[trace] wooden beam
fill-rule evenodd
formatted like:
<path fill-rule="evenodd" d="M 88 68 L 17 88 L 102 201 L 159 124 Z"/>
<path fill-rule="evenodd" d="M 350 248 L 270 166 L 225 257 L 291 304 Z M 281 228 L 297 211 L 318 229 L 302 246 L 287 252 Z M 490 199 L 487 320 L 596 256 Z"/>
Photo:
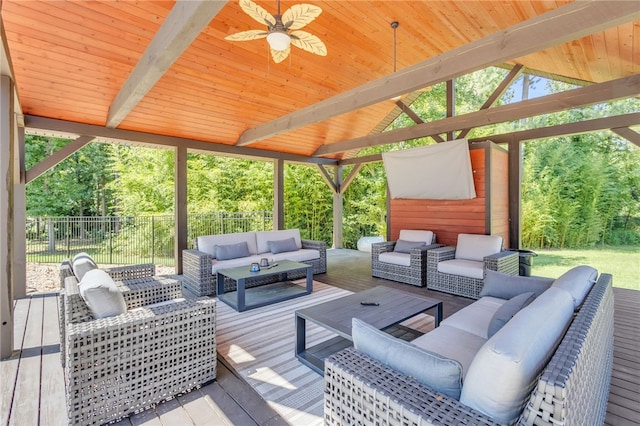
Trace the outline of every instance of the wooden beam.
<path fill-rule="evenodd" d="M 110 106 L 106 123 L 107 127 L 117 127 L 138 103 L 165 73 L 200 33 L 225 5 L 226 1 L 196 0 L 178 0 L 129 76 Z"/>
<path fill-rule="evenodd" d="M 174 149 L 174 184 L 175 192 L 174 197 L 175 207 L 174 219 L 175 217 L 174 230 L 175 234 L 174 247 L 174 266 L 176 274 L 183 274 L 182 256 L 183 250 L 188 248 L 188 214 L 187 195 L 188 191 L 187 178 L 187 149 L 183 147 L 178 147 Z"/>
<path fill-rule="evenodd" d="M 8 75 L 0 75 L 0 230 L 0 259 L 2 259 L 2 266 L 0 270 L 0 359 L 11 357 L 13 350 L 13 325 L 13 302 L 14 298 L 12 280 L 13 250 L 13 231 L 14 227 L 13 208 L 14 152 L 15 146 L 13 140 L 15 136 L 13 132 L 14 126 L 14 83 Z"/>
<path fill-rule="evenodd" d="M 635 2 L 578 1 L 574 2 L 442 54 L 384 77 L 279 118 L 245 131 L 237 141 L 237 145 L 244 146 L 295 129 L 315 123 L 407 93 L 429 86 L 493 65 L 498 64 L 533 53 L 625 23 L 640 19 L 640 10 Z"/>
<path fill-rule="evenodd" d="M 494 105 L 497 101 L 505 92 L 518 77 L 522 72 L 523 67 L 520 63 L 514 66 L 509 73 L 498 86 L 489 97 L 481 107 L 480 110 L 486 109 Z M 457 138 L 461 139 L 466 137 L 471 130 L 471 127 L 463 130 L 458 134 Z"/>
<path fill-rule="evenodd" d="M 363 166 L 363 164 L 361 163 L 354 165 L 354 166 L 348 175 L 344 180 L 340 188 L 340 193 L 344 193 L 355 178 Z"/>
<path fill-rule="evenodd" d="M 623 127 L 628 126 L 640 125 L 640 113 L 631 113 L 629 114 L 595 119 L 546 127 L 495 135 L 488 137 L 470 139 L 469 143 L 483 142 L 489 139 L 493 142 L 499 144 L 517 144 L 521 141 L 540 139 L 592 132 L 614 128 L 618 130 Z M 367 156 L 351 158 L 339 161 L 339 165 L 345 166 L 355 164 L 361 164 L 382 161 L 382 154 L 375 154 Z"/>
<path fill-rule="evenodd" d="M 408 106 L 400 100 L 396 101 L 396 105 L 401 109 L 403 113 L 407 114 L 416 124 L 421 124 L 425 122 Z M 438 143 L 446 141 L 439 135 L 436 134 L 428 136 L 432 137 Z"/>
<path fill-rule="evenodd" d="M 337 181 L 338 179 L 331 176 L 323 165 L 317 165 L 323 179 L 327 184 L 330 188 L 334 194 L 338 194 L 339 192 L 338 182 Z"/>
<path fill-rule="evenodd" d="M 631 142 L 640 147 L 640 134 L 633 130 L 627 127 L 619 127 L 610 129 L 615 133 Z"/>
<path fill-rule="evenodd" d="M 26 171 L 26 175 L 25 177 L 26 183 L 28 183 L 35 179 L 59 163 L 73 154 L 96 138 L 92 136 L 80 136 L 60 149 L 44 159 Z"/>
<path fill-rule="evenodd" d="M 171 148 L 181 146 L 194 150 L 246 158 L 263 159 L 280 159 L 291 162 L 334 165 L 338 163 L 336 159 L 323 159 L 300 155 L 280 153 L 273 151 L 227 145 L 211 142 L 206 142 L 190 139 L 153 134 L 135 131 L 111 128 L 30 115 L 25 115 L 25 126 L 27 130 L 53 132 L 62 135 L 82 135 L 93 136 L 101 142 L 123 143 L 135 143 L 149 146 Z"/>
<path fill-rule="evenodd" d="M 273 230 L 280 230 L 285 229 L 284 206 L 284 161 L 280 159 L 273 160 L 274 164 L 274 201 L 273 226 Z"/>
<path fill-rule="evenodd" d="M 456 114 L 456 108 L 455 95 L 456 83 L 455 79 L 451 79 L 446 81 L 446 117 L 454 117 Z M 449 142 L 457 138 L 453 129 L 447 131 L 446 137 Z"/>
<path fill-rule="evenodd" d="M 422 137 L 436 133 L 442 133 L 457 129 L 498 123 L 516 120 L 542 114 L 550 113 L 633 96 L 640 94 L 640 75 L 633 75 L 628 77 L 546 96 L 448 118 L 409 127 L 322 146 L 317 149 L 314 155 L 320 156 L 385 144 Z"/>
<path fill-rule="evenodd" d="M 509 230 L 509 248 L 521 249 L 521 192 L 522 170 L 522 145 L 518 142 L 509 145 L 508 154 L 508 206 L 509 222 L 508 226 Z"/>

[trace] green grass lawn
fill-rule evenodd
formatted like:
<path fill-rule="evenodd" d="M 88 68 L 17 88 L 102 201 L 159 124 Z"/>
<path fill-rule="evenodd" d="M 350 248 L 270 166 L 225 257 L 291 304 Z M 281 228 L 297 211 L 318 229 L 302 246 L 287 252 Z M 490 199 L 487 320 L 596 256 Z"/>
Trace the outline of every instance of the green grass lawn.
<path fill-rule="evenodd" d="M 556 278 L 572 267 L 583 264 L 591 265 L 597 269 L 599 273 L 610 273 L 613 277 L 613 287 L 619 287 L 640 290 L 640 246 L 619 246 L 612 247 L 576 250 L 578 249 L 539 249 L 533 250 L 539 255 L 533 258 L 532 275 L 551 277 Z"/>

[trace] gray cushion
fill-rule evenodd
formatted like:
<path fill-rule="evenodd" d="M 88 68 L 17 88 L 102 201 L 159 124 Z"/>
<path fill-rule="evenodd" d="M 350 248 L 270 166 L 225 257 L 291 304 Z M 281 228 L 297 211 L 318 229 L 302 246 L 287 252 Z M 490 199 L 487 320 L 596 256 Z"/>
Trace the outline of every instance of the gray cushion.
<path fill-rule="evenodd" d="M 522 293 L 513 297 L 503 304 L 493 315 L 489 323 L 487 335 L 490 338 L 499 330 L 519 311 L 531 303 L 535 299 L 536 295 L 532 292 L 525 293 Z"/>
<path fill-rule="evenodd" d="M 81 281 L 86 273 L 91 270 L 99 268 L 91 256 L 84 252 L 82 252 L 75 255 L 72 261 L 72 268 L 75 276 L 77 277 L 78 281 Z"/>
<path fill-rule="evenodd" d="M 405 253 L 410 253 L 411 249 L 416 248 L 425 247 L 426 245 L 425 241 L 419 242 L 415 241 L 397 240 L 397 241 L 394 247 L 394 252 Z"/>
<path fill-rule="evenodd" d="M 515 276 L 491 270 L 486 270 L 485 272 L 483 289 L 480 292 L 480 297 L 489 296 L 505 299 L 510 299 L 515 296 L 522 293 L 533 292 L 537 297 L 550 287 L 554 281 L 552 278 L 540 277 Z"/>
<path fill-rule="evenodd" d="M 247 243 L 243 241 L 238 243 L 223 245 L 215 245 L 216 255 L 216 259 L 221 260 L 226 260 L 233 259 L 250 256 L 250 255 Z"/>
<path fill-rule="evenodd" d="M 111 277 L 106 272 L 99 269 L 94 269 L 85 273 L 78 286 L 80 294 L 92 313 L 94 318 L 103 318 L 118 315 L 126 312 L 127 308 L 126 303 L 122 294 Z"/>
<path fill-rule="evenodd" d="M 444 357 L 436 353 L 424 350 L 408 342 L 396 338 L 354 317 L 352 323 L 352 336 L 355 348 L 382 363 L 406 375 L 413 377 L 419 382 L 445 395 L 458 399 L 462 388 L 462 366 L 458 361 Z"/>
<path fill-rule="evenodd" d="M 267 243 L 270 251 L 274 254 L 285 252 L 289 252 L 298 250 L 298 247 L 296 243 L 294 237 L 285 239 L 281 240 L 269 241 Z"/>
<path fill-rule="evenodd" d="M 537 382 L 537 378 L 553 354 L 573 316 L 573 303 L 569 293 L 559 288 L 550 288 L 537 298 L 528 306 L 520 311 L 478 351 L 465 376 L 465 381 L 460 398 L 460 402 L 502 422 L 511 422 L 519 416 L 529 399 L 530 393 Z"/>
<path fill-rule="evenodd" d="M 552 287 L 562 288 L 570 293 L 574 302 L 574 309 L 576 310 L 580 307 L 589 291 L 596 281 L 598 273 L 596 269 L 590 266 L 585 265 L 581 265 L 571 269 L 563 274 L 553 282 Z"/>

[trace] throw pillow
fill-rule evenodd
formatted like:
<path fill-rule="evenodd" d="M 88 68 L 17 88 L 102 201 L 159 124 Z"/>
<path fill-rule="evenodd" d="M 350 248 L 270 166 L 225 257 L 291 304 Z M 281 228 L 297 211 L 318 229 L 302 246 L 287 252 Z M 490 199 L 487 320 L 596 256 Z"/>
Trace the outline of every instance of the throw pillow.
<path fill-rule="evenodd" d="M 109 317 L 121 314 L 127 312 L 127 307 L 123 295 L 116 285 L 112 278 L 104 271 L 99 269 L 94 269 L 85 273 L 83 278 L 80 282 L 78 287 L 81 296 L 96 319 Z"/>
<path fill-rule="evenodd" d="M 536 295 L 532 292 L 526 292 L 513 297 L 503 304 L 501 307 L 496 310 L 489 323 L 487 335 L 489 339 L 498 331 L 519 311 L 531 303 L 535 299 Z"/>
<path fill-rule="evenodd" d="M 552 278 L 538 277 L 514 276 L 491 270 L 486 270 L 485 272 L 483 288 L 480 292 L 479 297 L 490 296 L 508 300 L 517 295 L 522 293 L 533 292 L 537 297 L 550 287 L 554 281 Z"/>
<path fill-rule="evenodd" d="M 291 238 L 280 240 L 271 241 L 267 241 L 268 246 L 270 251 L 274 254 L 276 254 L 284 252 L 288 252 L 297 251 L 298 249 L 295 239 L 292 236 Z"/>
<path fill-rule="evenodd" d="M 458 361 L 444 357 L 436 353 L 424 350 L 410 343 L 394 337 L 376 328 L 357 318 L 352 319 L 352 336 L 355 349 L 360 351 L 382 363 L 403 374 L 413 377 L 419 382 L 438 392 L 453 398 L 459 399 L 462 387 L 462 366 Z"/>
<path fill-rule="evenodd" d="M 413 241 L 397 240 L 394 248 L 394 252 L 403 253 L 410 253 L 411 249 L 415 248 L 424 247 L 427 245 L 423 240 L 422 242 L 418 241 Z"/>
<path fill-rule="evenodd" d="M 239 242 L 239 243 L 224 245 L 216 245 L 215 251 L 217 260 L 227 260 L 250 256 L 248 246 L 246 242 Z"/>
<path fill-rule="evenodd" d="M 574 302 L 574 309 L 577 310 L 582 304 L 587 294 L 595 283 L 597 278 L 598 273 L 596 269 L 590 266 L 585 265 L 581 265 L 571 269 L 560 276 L 553 282 L 552 287 L 562 288 L 570 293 Z"/>
<path fill-rule="evenodd" d="M 75 255 L 72 262 L 72 268 L 75 276 L 77 277 L 78 281 L 81 281 L 86 273 L 91 270 L 99 268 L 95 262 L 89 254 L 82 252 Z"/>

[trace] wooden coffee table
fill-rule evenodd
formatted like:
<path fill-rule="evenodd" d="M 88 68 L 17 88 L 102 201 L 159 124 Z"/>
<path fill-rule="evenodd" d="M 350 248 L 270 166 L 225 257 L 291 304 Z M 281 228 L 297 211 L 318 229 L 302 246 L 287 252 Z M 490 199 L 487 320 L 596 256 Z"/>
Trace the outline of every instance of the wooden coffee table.
<path fill-rule="evenodd" d="M 313 266 L 304 263 L 287 260 L 277 261 L 277 266 L 262 269 L 256 272 L 252 272 L 249 265 L 238 267 L 217 270 L 216 292 L 218 299 L 239 312 L 310 294 L 313 290 Z M 306 287 L 287 282 L 289 273 L 302 270 L 306 272 Z M 224 293 L 224 277 L 234 280 L 237 285 L 236 291 Z M 247 289 L 246 284 L 253 280 L 258 281 L 273 282 L 273 284 L 265 284 Z"/>
<path fill-rule="evenodd" d="M 377 328 L 391 333 L 408 341 L 417 337 L 423 333 L 398 325 L 403 321 L 435 308 L 435 326 L 438 327 L 443 315 L 443 306 L 442 301 L 382 286 L 374 288 L 300 310 L 295 311 L 296 343 L 295 354 L 300 361 L 322 375 L 324 374 L 324 358 L 336 352 L 352 345 L 351 329 L 352 325 L 352 318 L 356 317 L 372 325 Z M 339 335 L 307 349 L 306 345 L 306 321 L 310 321 Z M 375 302 L 379 305 L 364 305 L 360 302 Z"/>

